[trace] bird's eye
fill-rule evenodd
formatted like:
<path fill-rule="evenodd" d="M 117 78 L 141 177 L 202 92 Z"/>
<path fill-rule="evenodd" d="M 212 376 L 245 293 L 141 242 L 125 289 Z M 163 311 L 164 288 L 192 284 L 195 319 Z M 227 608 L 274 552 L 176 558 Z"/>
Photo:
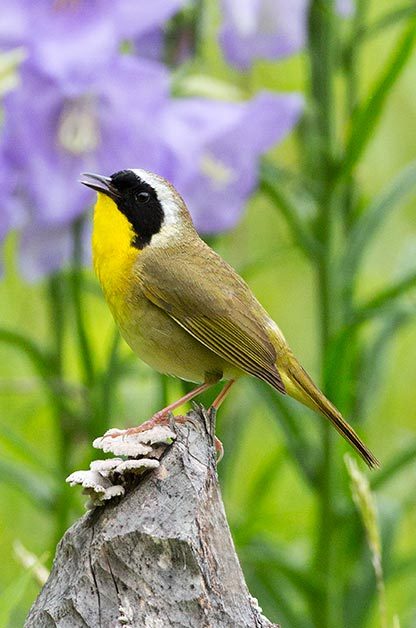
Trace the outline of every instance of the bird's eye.
<path fill-rule="evenodd" d="M 136 197 L 138 202 L 142 204 L 147 203 L 150 199 L 150 194 L 147 192 L 140 192 Z"/>

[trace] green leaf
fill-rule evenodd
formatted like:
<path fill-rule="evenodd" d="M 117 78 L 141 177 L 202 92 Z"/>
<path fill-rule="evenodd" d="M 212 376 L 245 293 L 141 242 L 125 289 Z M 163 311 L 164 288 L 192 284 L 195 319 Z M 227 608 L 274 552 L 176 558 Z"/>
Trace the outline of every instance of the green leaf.
<path fill-rule="evenodd" d="M 12 619 L 12 612 L 19 607 L 26 592 L 26 590 L 32 578 L 32 570 L 26 570 L 7 587 L 0 595 L 0 628 L 8 628 Z"/>
<path fill-rule="evenodd" d="M 41 470 L 47 473 L 53 473 L 53 469 L 40 457 L 37 451 L 32 448 L 30 444 L 15 433 L 11 429 L 5 425 L 0 425 L 0 446 L 2 446 L 3 450 L 10 454 L 15 458 L 17 458 L 29 465 L 33 467 Z"/>
<path fill-rule="evenodd" d="M 43 379 L 50 377 L 50 358 L 34 341 L 19 332 L 0 328 L 0 342 L 8 344 L 23 351 L 28 357 L 37 371 Z"/>
<path fill-rule="evenodd" d="M 416 459 L 416 441 L 414 441 L 400 452 L 391 460 L 383 465 L 381 469 L 377 473 L 371 480 L 371 485 L 372 489 L 377 490 L 396 477 L 401 472 L 406 469 L 408 465 L 413 464 Z"/>
<path fill-rule="evenodd" d="M 64 391 L 65 392 L 62 382 L 56 377 L 56 373 L 52 357 L 29 338 L 19 332 L 0 328 L 0 341 L 10 345 L 24 352 L 31 362 L 36 371 L 42 380 L 47 390 L 54 400 L 55 403 L 64 409 L 68 416 L 74 415 L 66 402 Z"/>
<path fill-rule="evenodd" d="M 275 479 L 285 459 L 279 447 L 270 460 L 266 462 L 261 468 L 254 481 L 252 487 L 247 487 L 247 493 L 246 504 L 247 512 L 252 513 L 259 511 L 262 500 L 269 497 L 271 486 Z M 250 523 L 254 523 L 253 519 Z"/>
<path fill-rule="evenodd" d="M 250 582 L 250 590 L 253 591 L 253 584 L 258 595 L 261 592 L 262 603 L 265 607 L 266 615 L 270 615 L 270 612 L 278 616 L 279 620 L 284 625 L 300 628 L 312 628 L 312 623 L 308 618 L 308 614 L 299 610 L 299 606 L 287 586 L 282 583 L 279 575 L 275 573 L 273 569 L 257 568 Z"/>
<path fill-rule="evenodd" d="M 356 223 L 352 231 L 348 240 L 348 248 L 342 259 L 341 268 L 347 282 L 353 280 L 357 269 L 370 240 L 375 234 L 385 219 L 400 202 L 402 202 L 411 191 L 416 188 L 416 160 L 405 167 L 388 186 L 371 204 L 363 213 L 361 217 Z"/>
<path fill-rule="evenodd" d="M 403 578 L 408 576 L 412 577 L 416 571 L 416 555 L 412 555 L 410 556 L 406 556 L 405 558 L 397 559 L 396 560 L 392 567 L 390 577 L 393 578 Z"/>
<path fill-rule="evenodd" d="M 50 511 L 54 506 L 55 490 L 50 484 L 50 480 L 45 476 L 41 476 L 30 470 L 20 465 L 9 460 L 0 459 L 0 474 L 1 482 L 8 484 L 15 488 L 32 501 L 36 506 Z"/>
<path fill-rule="evenodd" d="M 391 286 L 387 287 L 366 303 L 360 307 L 359 307 L 354 316 L 359 320 L 366 320 L 382 312 L 384 312 L 387 307 L 391 307 L 395 302 L 407 292 L 416 286 L 416 271 L 413 271 Z"/>
<path fill-rule="evenodd" d="M 225 496 L 233 494 L 233 490 L 235 478 L 235 469 L 239 455 L 241 451 L 244 440 L 244 433 L 248 426 L 246 421 L 241 420 L 241 413 L 238 407 L 230 404 L 226 409 L 226 414 L 222 411 L 217 420 L 217 425 L 219 429 L 219 434 L 226 453 L 219 467 L 219 472 Z M 255 403 L 255 398 L 248 398 L 247 406 L 243 407 L 248 416 L 251 416 L 252 408 Z"/>
<path fill-rule="evenodd" d="M 342 165 L 339 175 L 342 179 L 348 177 L 355 166 L 370 140 L 373 136 L 375 127 L 381 115 L 389 93 L 399 77 L 411 55 L 416 39 L 416 22 L 413 18 L 407 26 L 390 59 L 371 93 L 366 99 L 365 104 L 358 109 L 356 114 L 353 118 L 350 136 L 348 140 Z"/>
<path fill-rule="evenodd" d="M 113 405 L 118 389 L 118 384 L 121 377 L 126 371 L 122 363 L 119 350 L 121 342 L 121 337 L 117 328 L 114 332 L 108 351 L 104 369 L 96 375 L 95 388 L 94 392 L 96 397 L 92 415 L 89 422 L 89 432 L 91 436 L 108 431 Z"/>
<path fill-rule="evenodd" d="M 410 18 L 416 14 L 416 6 L 414 2 L 407 3 L 400 7 L 386 13 L 376 20 L 375 20 L 373 24 L 367 25 L 360 30 L 351 44 L 355 46 L 360 42 L 365 41 L 374 36 L 379 34 L 386 29 L 396 25 L 401 21 Z"/>
<path fill-rule="evenodd" d="M 87 388 L 91 388 L 95 382 L 95 368 L 94 357 L 91 345 L 91 340 L 87 331 L 82 303 L 84 291 L 84 275 L 82 265 L 83 251 L 82 230 L 84 219 L 83 217 L 74 222 L 72 233 L 73 241 L 72 262 L 70 276 L 70 283 L 72 304 L 74 309 L 77 333 L 78 349 L 79 358 L 84 377 L 84 383 Z"/>
<path fill-rule="evenodd" d="M 278 250 L 268 254 L 259 256 L 257 259 L 250 259 L 241 264 L 236 267 L 237 271 L 248 283 L 258 274 L 265 270 L 265 269 L 276 268 L 281 264 L 284 257 L 293 250 L 293 244 L 288 244 L 279 246 Z"/>
<path fill-rule="evenodd" d="M 361 554 L 358 559 L 354 573 L 344 595 L 344 601 L 346 624 L 355 628 L 363 628 L 368 625 L 368 616 L 371 609 L 376 600 L 377 589 L 373 566 L 371 562 L 370 552 L 368 548 L 367 544 L 364 540 L 360 542 L 361 550 Z M 386 512 L 380 512 L 381 518 L 381 527 L 383 556 L 383 565 L 387 566 L 389 561 L 388 557 L 395 540 L 402 516 L 401 512 L 399 508 L 395 508 L 390 505 Z M 385 578 L 389 577 L 389 569 L 386 568 Z"/>
<path fill-rule="evenodd" d="M 372 341 L 368 342 L 366 348 L 361 355 L 361 361 L 357 368 L 357 379 L 356 404 L 354 411 L 354 416 L 367 416 L 367 406 L 373 397 L 377 396 L 379 389 L 380 379 L 384 371 L 384 367 L 387 362 L 387 355 L 390 345 L 398 331 L 411 320 L 413 312 L 406 310 L 399 309 L 390 312 L 383 322 L 380 330 Z"/>
<path fill-rule="evenodd" d="M 287 579 L 302 595 L 312 598 L 319 594 L 319 588 L 314 579 L 314 575 L 306 569 L 298 564 L 291 558 L 289 553 L 285 553 L 276 546 L 264 540 L 252 542 L 254 543 L 243 548 L 242 553 L 244 560 L 259 569 L 273 569 Z"/>
<path fill-rule="evenodd" d="M 372 377 L 378 376 L 378 371 L 373 364 L 379 365 L 382 353 L 388 346 L 388 342 L 398 330 L 412 318 L 414 314 L 413 309 L 404 308 L 394 310 L 388 318 L 385 325 L 376 340 L 363 356 L 363 360 L 361 368 L 361 380 L 366 382 L 366 395 L 372 388 L 369 383 Z M 327 356 L 325 368 L 325 377 L 330 378 L 333 373 L 339 373 L 339 356 L 346 356 L 348 347 L 356 340 L 356 334 L 362 324 L 371 319 L 371 317 L 358 316 L 353 314 L 350 321 L 340 329 L 335 337 L 331 341 L 327 352 Z M 382 310 L 373 310 L 373 315 L 380 314 L 384 311 Z M 359 390 L 358 394 L 364 396 L 363 392 Z M 362 403 L 363 399 L 358 401 Z M 360 415 L 361 411 L 356 414 Z M 370 374 L 365 370 L 369 370 Z"/>
<path fill-rule="evenodd" d="M 266 193 L 280 210 L 286 221 L 295 242 L 308 256 L 315 257 L 319 252 L 319 244 L 318 244 L 298 210 L 296 200 L 284 189 L 279 180 L 279 170 L 266 161 L 263 161 L 260 169 L 260 182 L 261 190 Z"/>
<path fill-rule="evenodd" d="M 309 441 L 305 438 L 303 428 L 302 430 L 303 421 L 293 413 L 284 399 L 272 389 L 259 381 L 253 379 L 252 383 L 256 388 L 262 401 L 265 401 L 271 411 L 281 426 L 286 439 L 286 444 L 293 459 L 298 463 L 298 467 L 303 477 L 309 485 L 315 488 L 316 484 L 316 470 L 317 466 L 316 456 Z"/>

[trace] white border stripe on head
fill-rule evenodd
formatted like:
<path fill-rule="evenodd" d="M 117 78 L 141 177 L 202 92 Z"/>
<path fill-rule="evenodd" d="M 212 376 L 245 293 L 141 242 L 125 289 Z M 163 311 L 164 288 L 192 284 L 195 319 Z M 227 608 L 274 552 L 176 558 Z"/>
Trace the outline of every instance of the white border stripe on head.
<path fill-rule="evenodd" d="M 143 181 L 151 186 L 155 191 L 164 211 L 164 225 L 168 226 L 173 225 L 177 227 L 180 220 L 178 204 L 175 194 L 170 185 L 163 177 L 142 169 L 132 169 L 131 171 L 139 177 Z"/>

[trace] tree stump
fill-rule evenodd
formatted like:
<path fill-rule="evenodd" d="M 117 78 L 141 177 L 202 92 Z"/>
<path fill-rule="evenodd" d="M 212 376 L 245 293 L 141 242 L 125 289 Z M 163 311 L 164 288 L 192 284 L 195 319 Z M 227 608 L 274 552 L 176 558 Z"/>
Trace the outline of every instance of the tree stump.
<path fill-rule="evenodd" d="M 272 628 L 273 624 L 263 617 L 255 599 L 249 594 L 228 527 L 216 472 L 216 457 L 213 445 L 214 418 L 199 407 L 188 414 L 186 423 L 173 425 L 177 438 L 162 454 L 159 467 L 133 480 L 123 496 L 87 513 L 68 530 L 59 544 L 50 576 L 35 602 L 25 623 L 26 628 L 134 628 L 160 628 L 175 627 L 204 628 Z"/>

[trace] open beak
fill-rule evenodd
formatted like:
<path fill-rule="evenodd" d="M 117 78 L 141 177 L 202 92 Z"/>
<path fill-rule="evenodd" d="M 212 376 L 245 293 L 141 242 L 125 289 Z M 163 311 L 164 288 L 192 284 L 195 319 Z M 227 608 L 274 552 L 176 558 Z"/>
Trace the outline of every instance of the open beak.
<path fill-rule="evenodd" d="M 111 177 L 108 177 L 96 174 L 90 173 L 82 173 L 80 183 L 100 193 L 102 193 L 108 196 L 114 200 L 119 197 L 119 193 L 112 183 Z"/>

